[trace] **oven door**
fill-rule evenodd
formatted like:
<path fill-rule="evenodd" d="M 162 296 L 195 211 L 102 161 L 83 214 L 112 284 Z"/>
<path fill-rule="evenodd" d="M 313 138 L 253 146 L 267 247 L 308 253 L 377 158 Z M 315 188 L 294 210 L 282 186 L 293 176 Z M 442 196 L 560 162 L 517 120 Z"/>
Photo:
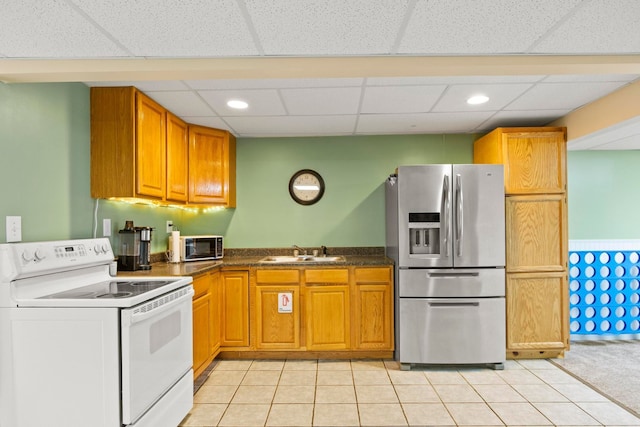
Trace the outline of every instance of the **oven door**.
<path fill-rule="evenodd" d="M 194 293 L 191 285 L 158 297 L 150 301 L 128 309 L 123 309 L 121 313 L 122 361 L 122 420 L 125 425 L 134 423 L 179 381 L 192 367 L 192 297 Z"/>

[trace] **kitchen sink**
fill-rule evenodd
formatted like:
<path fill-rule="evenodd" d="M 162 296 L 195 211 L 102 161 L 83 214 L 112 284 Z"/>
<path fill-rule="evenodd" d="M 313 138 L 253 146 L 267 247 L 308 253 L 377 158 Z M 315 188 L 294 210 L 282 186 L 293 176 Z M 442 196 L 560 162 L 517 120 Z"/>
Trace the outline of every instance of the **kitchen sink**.
<path fill-rule="evenodd" d="M 341 262 L 346 260 L 343 256 L 322 256 L 302 255 L 297 256 L 268 256 L 263 258 L 258 262 L 263 263 L 277 264 L 280 263 L 324 263 Z"/>

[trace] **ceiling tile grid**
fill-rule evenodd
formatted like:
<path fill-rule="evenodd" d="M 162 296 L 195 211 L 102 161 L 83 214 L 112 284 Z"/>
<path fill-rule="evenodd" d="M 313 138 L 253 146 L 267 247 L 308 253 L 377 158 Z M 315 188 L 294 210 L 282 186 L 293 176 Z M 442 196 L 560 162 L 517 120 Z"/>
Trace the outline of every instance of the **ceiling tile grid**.
<path fill-rule="evenodd" d="M 534 0 L 523 2 L 508 0 L 212 0 L 104 0 L 24 0 L 4 2 L 0 16 L 0 76 L 4 60 L 97 58 L 107 60 L 136 59 L 142 71 L 148 59 L 258 57 L 262 59 L 296 57 L 429 57 L 454 58 L 461 56 L 504 58 L 524 56 L 536 59 L 542 55 L 640 55 L 640 33 L 637 29 L 640 6 L 639 0 Z M 134 85 L 187 122 L 227 129 L 239 137 L 425 133 L 461 133 L 484 132 L 498 126 L 545 125 L 640 78 L 621 63 L 621 69 L 598 74 L 591 71 L 581 74 L 578 65 L 551 75 L 533 66 L 531 74 L 487 73 L 455 75 L 436 75 L 425 68 L 425 75 L 403 76 L 391 69 L 381 73 L 375 68 L 355 76 L 308 78 L 282 78 L 285 72 L 269 74 L 273 78 L 181 79 L 179 74 L 163 80 L 114 73 L 113 80 L 80 80 L 91 86 Z M 628 134 L 615 136 L 616 144 L 598 141 L 577 146 L 602 147 L 629 147 Z M 468 96 L 482 92 L 491 98 L 485 105 L 470 106 L 465 103 Z M 244 99 L 250 106 L 245 110 L 231 110 L 225 103 L 232 98 Z"/>

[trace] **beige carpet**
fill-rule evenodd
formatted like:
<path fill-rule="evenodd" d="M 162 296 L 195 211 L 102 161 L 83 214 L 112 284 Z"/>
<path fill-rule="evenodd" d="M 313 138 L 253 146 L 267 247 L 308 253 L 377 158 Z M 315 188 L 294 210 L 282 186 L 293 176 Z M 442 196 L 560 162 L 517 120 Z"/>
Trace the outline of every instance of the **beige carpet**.
<path fill-rule="evenodd" d="M 572 342 L 570 351 L 566 352 L 564 359 L 550 359 L 551 362 L 590 385 L 613 400 L 624 406 L 629 410 L 640 416 L 640 340 L 616 341 L 582 341 Z"/>

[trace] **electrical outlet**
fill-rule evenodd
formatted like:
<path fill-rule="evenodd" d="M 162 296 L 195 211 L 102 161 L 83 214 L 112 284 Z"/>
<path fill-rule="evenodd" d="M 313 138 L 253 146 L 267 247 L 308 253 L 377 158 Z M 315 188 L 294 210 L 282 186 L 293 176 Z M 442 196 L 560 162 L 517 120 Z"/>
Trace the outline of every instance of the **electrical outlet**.
<path fill-rule="evenodd" d="M 111 236 L 111 220 L 109 219 L 103 219 L 103 237 L 107 237 Z"/>
<path fill-rule="evenodd" d="M 20 242 L 22 239 L 21 233 L 22 229 L 21 224 L 21 216 L 6 216 L 6 242 Z"/>
<path fill-rule="evenodd" d="M 167 220 L 166 223 L 166 231 L 167 233 L 171 233 L 173 230 L 173 224 L 172 220 Z"/>

